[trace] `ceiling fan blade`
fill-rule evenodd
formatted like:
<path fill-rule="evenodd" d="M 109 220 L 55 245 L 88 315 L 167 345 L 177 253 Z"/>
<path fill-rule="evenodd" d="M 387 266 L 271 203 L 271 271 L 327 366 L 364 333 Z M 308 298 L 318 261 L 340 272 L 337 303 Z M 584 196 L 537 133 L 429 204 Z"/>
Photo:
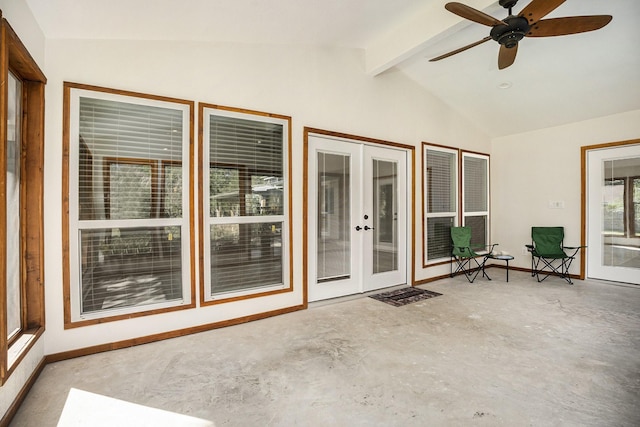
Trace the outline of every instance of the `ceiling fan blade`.
<path fill-rule="evenodd" d="M 527 19 L 530 25 L 538 21 L 561 5 L 566 0 L 532 0 L 521 12 L 518 16 L 523 17 Z"/>
<path fill-rule="evenodd" d="M 458 2 L 450 2 L 445 5 L 445 7 L 447 10 L 459 16 L 477 23 L 492 27 L 499 25 L 506 25 L 504 22 L 473 8 Z"/>
<path fill-rule="evenodd" d="M 488 36 L 483 39 L 479 41 L 470 44 L 461 48 L 455 50 L 434 58 L 430 59 L 429 62 L 433 62 L 441 60 L 471 48 L 486 42 L 487 41 L 491 40 L 491 36 Z"/>
<path fill-rule="evenodd" d="M 506 68 L 512 65 L 515 61 L 518 49 L 518 44 L 511 48 L 508 48 L 501 44 L 499 54 L 498 61 L 498 68 L 501 70 Z"/>
<path fill-rule="evenodd" d="M 612 16 L 608 15 L 595 15 L 593 16 L 577 16 L 542 20 L 533 25 L 527 35 L 529 37 L 543 37 L 567 35 L 597 30 L 607 25 L 612 20 Z"/>

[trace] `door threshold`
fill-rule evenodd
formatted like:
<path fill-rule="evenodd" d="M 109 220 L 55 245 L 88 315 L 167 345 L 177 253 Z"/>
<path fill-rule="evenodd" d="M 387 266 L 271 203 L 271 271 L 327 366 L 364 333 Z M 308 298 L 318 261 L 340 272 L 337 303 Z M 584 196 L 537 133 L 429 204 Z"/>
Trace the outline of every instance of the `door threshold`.
<path fill-rule="evenodd" d="M 342 296 L 308 303 L 308 308 L 310 309 L 333 304 L 340 303 L 353 300 L 362 298 L 382 292 L 391 291 L 407 287 L 411 287 L 407 284 L 400 284 L 402 285 L 397 285 L 356 294 Z"/>

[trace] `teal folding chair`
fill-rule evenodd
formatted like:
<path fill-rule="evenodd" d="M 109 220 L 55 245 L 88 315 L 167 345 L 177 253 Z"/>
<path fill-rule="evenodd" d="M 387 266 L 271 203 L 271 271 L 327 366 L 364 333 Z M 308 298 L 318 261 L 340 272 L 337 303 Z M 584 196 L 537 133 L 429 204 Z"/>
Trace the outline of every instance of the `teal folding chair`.
<path fill-rule="evenodd" d="M 450 231 L 452 243 L 452 250 L 451 254 L 452 258 L 450 277 L 462 272 L 470 283 L 472 284 L 481 270 L 485 278 L 492 280 L 485 272 L 485 264 L 497 244 L 471 247 L 471 237 L 472 235 L 470 227 L 451 227 Z M 474 251 L 483 249 L 482 255 Z M 454 263 L 456 264 L 454 272 Z"/>
<path fill-rule="evenodd" d="M 587 246 L 564 246 L 564 227 L 532 227 L 531 232 L 532 244 L 525 245 L 532 256 L 532 276 L 536 277 L 538 282 L 541 282 L 551 275 L 556 275 L 566 280 L 569 284 L 573 284 L 569 272 L 570 266 L 579 250 Z"/>

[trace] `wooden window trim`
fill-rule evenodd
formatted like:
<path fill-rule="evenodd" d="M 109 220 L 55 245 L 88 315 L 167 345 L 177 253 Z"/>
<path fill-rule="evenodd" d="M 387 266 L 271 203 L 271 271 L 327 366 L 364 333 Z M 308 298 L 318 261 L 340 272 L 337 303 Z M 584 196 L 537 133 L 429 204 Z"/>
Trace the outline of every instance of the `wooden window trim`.
<path fill-rule="evenodd" d="M 422 248 L 423 268 L 431 268 L 437 266 L 448 264 L 451 262 L 450 258 L 430 262 L 427 258 L 427 229 L 426 225 L 428 216 L 426 200 L 432 196 L 428 193 L 425 185 L 426 178 L 431 172 L 427 167 L 427 160 L 425 152 L 430 149 L 436 151 L 456 153 L 456 177 L 457 183 L 456 206 L 455 219 L 460 223 L 461 219 L 460 215 L 461 207 L 460 195 L 462 190 L 460 184 L 461 173 L 460 169 L 461 165 L 460 163 L 461 153 L 459 148 L 426 142 L 422 142 L 422 167 L 423 171 L 422 180 L 423 185 L 422 198 Z"/>
<path fill-rule="evenodd" d="M 9 342 L 8 337 L 6 311 L 7 298 L 6 287 L 6 243 L 0 244 L 0 306 L 2 314 L 0 318 L 0 385 L 4 384 L 45 330 L 44 294 L 44 223 L 43 219 L 44 181 L 44 87 L 47 79 L 0 11 L 1 26 L 0 31 L 0 84 L 2 88 L 0 95 L 0 162 L 3 166 L 0 175 L 0 185 L 6 186 L 6 163 L 7 113 L 7 91 L 9 70 L 22 82 L 21 164 L 20 200 L 21 230 L 21 272 L 22 300 L 21 304 L 22 330 Z M 7 222 L 6 213 L 6 200 L 3 196 L 0 200 L 0 227 L 5 231 Z M 23 347 L 17 350 L 17 354 L 10 366 L 8 362 L 8 356 L 12 344 L 16 346 L 20 340 Z"/>
<path fill-rule="evenodd" d="M 199 126 L 198 133 L 199 137 L 198 146 L 199 159 L 198 164 L 199 194 L 199 200 L 202 201 L 209 196 L 204 194 L 204 180 L 209 177 L 209 171 L 205 171 L 204 150 L 204 144 L 209 142 L 204 140 L 205 109 L 210 109 L 278 119 L 286 121 L 287 139 L 284 143 L 283 155 L 286 155 L 287 164 L 283 165 L 283 171 L 287 172 L 288 202 L 288 208 L 283 212 L 288 228 L 288 237 L 289 253 L 283 253 L 283 261 L 287 256 L 289 267 L 288 271 L 283 271 L 283 275 L 288 275 L 289 286 L 281 289 L 262 291 L 237 296 L 223 297 L 212 300 L 206 299 L 205 266 L 204 245 L 209 243 L 204 240 L 205 233 L 204 229 L 205 219 L 210 213 L 203 208 L 209 204 L 202 203 L 199 212 L 199 255 L 200 281 L 199 285 L 200 301 L 200 306 L 207 306 L 275 295 L 294 291 L 293 270 L 293 243 L 292 178 L 292 120 L 289 116 L 205 103 L 199 103 Z M 238 169 L 237 165 L 228 165 L 234 169 Z M 206 163 L 211 169 L 211 161 Z M 219 167 L 227 167 L 226 164 Z"/>
<path fill-rule="evenodd" d="M 461 149 L 459 155 L 459 176 L 458 174 L 459 182 L 459 223 L 465 226 L 465 217 L 471 215 L 465 215 L 465 211 L 464 196 L 465 196 L 463 179 L 464 177 L 464 163 L 465 155 L 470 155 L 479 158 L 486 158 L 487 166 L 487 208 L 486 213 L 487 217 L 486 232 L 485 238 L 488 244 L 491 240 L 491 179 L 490 171 L 491 163 L 489 154 L 485 153 Z"/>
<path fill-rule="evenodd" d="M 62 208 L 63 212 L 62 227 L 63 276 L 64 328 L 69 329 L 134 318 L 187 309 L 196 308 L 195 285 L 195 259 L 194 180 L 194 102 L 187 100 L 162 96 L 70 82 L 63 82 L 63 161 L 62 184 Z M 71 117 L 70 110 L 72 89 L 76 89 L 148 99 L 185 105 L 189 107 L 189 141 L 188 156 L 189 172 L 188 193 L 189 215 L 188 222 L 190 241 L 188 266 L 184 264 L 183 268 L 188 268 L 190 277 L 190 300 L 181 305 L 166 308 L 150 309 L 138 312 L 121 314 L 83 320 L 72 320 L 71 293 L 71 262 L 69 250 L 69 239 L 70 221 L 69 216 L 70 166 L 70 131 Z"/>

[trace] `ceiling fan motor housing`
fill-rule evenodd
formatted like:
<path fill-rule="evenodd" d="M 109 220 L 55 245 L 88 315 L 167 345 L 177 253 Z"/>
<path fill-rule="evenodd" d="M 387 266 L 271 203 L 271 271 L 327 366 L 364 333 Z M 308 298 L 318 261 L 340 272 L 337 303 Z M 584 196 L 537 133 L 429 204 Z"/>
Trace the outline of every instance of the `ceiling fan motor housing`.
<path fill-rule="evenodd" d="M 512 8 L 517 4 L 518 0 L 499 0 L 499 4 L 503 7 L 507 9 L 511 9 Z"/>
<path fill-rule="evenodd" d="M 526 18 L 515 16 L 510 16 L 503 20 L 507 25 L 497 25 L 491 28 L 490 36 L 501 45 L 503 45 L 507 48 L 512 48 L 516 46 L 520 40 L 522 40 L 530 30 L 530 26 Z"/>

